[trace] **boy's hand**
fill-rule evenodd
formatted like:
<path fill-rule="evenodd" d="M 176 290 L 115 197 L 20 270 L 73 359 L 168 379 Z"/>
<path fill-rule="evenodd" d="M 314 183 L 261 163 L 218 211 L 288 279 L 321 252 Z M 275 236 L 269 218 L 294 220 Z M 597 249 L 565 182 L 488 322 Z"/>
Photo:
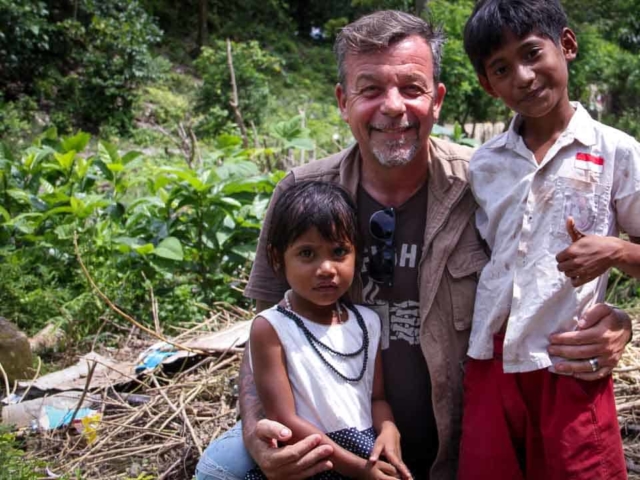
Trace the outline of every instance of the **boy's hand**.
<path fill-rule="evenodd" d="M 412 476 L 407 466 L 402 462 L 401 457 L 400 435 L 396 426 L 392 423 L 385 423 L 380 433 L 377 438 L 369 459 L 369 464 L 375 465 L 379 463 L 386 463 L 379 460 L 381 455 L 385 457 L 388 462 L 392 465 L 397 472 L 395 478 L 400 478 L 404 480 L 411 480 Z"/>
<path fill-rule="evenodd" d="M 608 237 L 592 235 L 585 235 L 575 228 L 573 220 L 570 216 L 567 222 L 567 230 L 572 239 L 573 243 L 566 249 L 557 254 L 558 270 L 565 273 L 571 280 L 573 286 L 577 287 L 589 282 L 602 274 L 615 265 L 622 248 L 621 240 L 615 237 Z"/>

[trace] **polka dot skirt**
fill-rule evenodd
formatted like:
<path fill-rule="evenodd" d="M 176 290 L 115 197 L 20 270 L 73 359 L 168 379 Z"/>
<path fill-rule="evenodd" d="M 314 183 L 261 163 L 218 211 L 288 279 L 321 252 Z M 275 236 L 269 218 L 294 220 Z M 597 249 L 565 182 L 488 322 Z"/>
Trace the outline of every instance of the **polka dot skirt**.
<path fill-rule="evenodd" d="M 370 428 L 363 431 L 359 431 L 354 428 L 349 428 L 326 434 L 327 436 L 337 444 L 349 451 L 363 458 L 368 458 L 373 448 L 375 442 L 376 436 L 374 429 Z M 343 480 L 348 478 L 333 470 L 331 471 L 323 472 L 312 477 L 313 480 Z M 246 474 L 245 480 L 266 480 L 266 477 L 259 468 L 254 468 Z"/>

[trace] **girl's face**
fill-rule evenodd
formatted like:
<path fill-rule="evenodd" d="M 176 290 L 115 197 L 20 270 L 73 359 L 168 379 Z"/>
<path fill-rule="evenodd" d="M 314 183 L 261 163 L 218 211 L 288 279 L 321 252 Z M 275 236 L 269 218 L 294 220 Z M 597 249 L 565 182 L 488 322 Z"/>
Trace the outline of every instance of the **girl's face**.
<path fill-rule="evenodd" d="M 353 280 L 356 257 L 354 246 L 350 243 L 339 243 L 327 241 L 314 226 L 296 239 L 286 250 L 284 256 L 284 274 L 296 298 L 296 303 L 301 307 L 311 308 L 318 307 L 332 307 L 349 288 Z"/>

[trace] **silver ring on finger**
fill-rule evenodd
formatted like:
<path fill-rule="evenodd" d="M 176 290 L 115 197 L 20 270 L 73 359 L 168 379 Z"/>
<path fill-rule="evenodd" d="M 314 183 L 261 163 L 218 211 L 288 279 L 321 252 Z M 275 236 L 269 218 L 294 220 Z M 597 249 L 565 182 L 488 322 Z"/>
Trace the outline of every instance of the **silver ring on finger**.
<path fill-rule="evenodd" d="M 599 363 L 597 358 L 595 357 L 588 360 L 589 363 L 593 372 L 596 372 L 599 368 Z"/>

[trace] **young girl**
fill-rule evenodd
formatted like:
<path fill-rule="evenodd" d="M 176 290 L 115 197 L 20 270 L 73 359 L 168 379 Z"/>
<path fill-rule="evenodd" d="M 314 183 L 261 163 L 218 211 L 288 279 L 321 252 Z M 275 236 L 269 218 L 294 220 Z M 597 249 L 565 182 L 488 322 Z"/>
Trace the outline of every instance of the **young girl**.
<path fill-rule="evenodd" d="M 284 192 L 276 202 L 268 235 L 268 260 L 274 271 L 285 276 L 291 289 L 279 304 L 262 312 L 254 319 L 250 335 L 250 358 L 257 390 L 267 417 L 287 425 L 293 433 L 292 443 L 317 432 L 335 449 L 331 461 L 335 469 L 313 478 L 328 479 L 354 478 L 363 479 L 412 478 L 400 457 L 400 437 L 384 395 L 381 359 L 379 354 L 380 320 L 372 310 L 351 304 L 345 297 L 354 277 L 358 239 L 358 225 L 353 201 L 340 186 L 321 182 L 301 182 Z M 246 479 L 265 478 L 257 468 L 247 474 Z"/>

